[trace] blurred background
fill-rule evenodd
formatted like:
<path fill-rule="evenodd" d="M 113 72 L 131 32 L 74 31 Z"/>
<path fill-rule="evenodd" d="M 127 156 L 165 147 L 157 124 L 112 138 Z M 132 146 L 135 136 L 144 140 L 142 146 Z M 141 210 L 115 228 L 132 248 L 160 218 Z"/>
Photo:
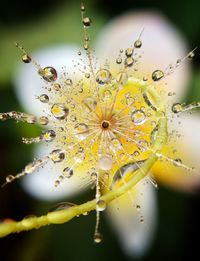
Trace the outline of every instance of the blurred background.
<path fill-rule="evenodd" d="M 64 43 L 72 43 L 81 44 L 80 34 L 81 30 L 80 9 L 80 1 L 72 0 L 57 0 L 39 1 L 33 0 L 25 1 L 14 0 L 1 2 L 0 29 L 0 112 L 14 110 L 23 111 L 15 95 L 12 80 L 20 58 L 19 52 L 14 46 L 13 41 L 19 41 L 31 52 L 51 44 Z M 98 245 L 93 243 L 93 235 L 95 220 L 95 215 L 92 213 L 85 217 L 77 218 L 64 225 L 54 225 L 37 230 L 9 236 L 0 240 L 0 252 L 1 260 L 29 261 L 52 260 L 80 260 L 97 260 L 135 260 L 136 258 L 127 256 L 121 249 L 117 239 L 106 219 L 102 217 L 101 228 L 104 238 L 103 242 Z M 176 192 L 160 185 L 158 192 L 158 209 L 159 219 L 158 228 L 152 248 L 141 260 L 160 260 L 164 258 L 172 260 L 180 260 L 192 258 L 195 254 L 199 255 L 199 244 L 195 237 L 200 234 L 200 191 L 193 195 Z M 93 40 L 108 21 L 118 15 L 128 10 L 137 10 L 156 9 L 165 15 L 184 35 L 188 42 L 190 49 L 200 45 L 200 20 L 199 16 L 200 2 L 195 0 L 174 1 L 132 0 L 117 1 L 113 0 L 88 0 L 84 2 L 90 15 L 94 21 L 91 35 Z M 40 132 L 38 127 L 8 121 L 0 123 L 0 183 L 4 182 L 5 176 L 11 173 L 16 173 L 22 169 L 24 165 L 31 161 L 33 157 L 32 151 L 34 147 L 21 144 L 21 136 L 35 136 Z M 32 198 L 23 191 L 18 181 L 0 190 L 0 218 L 10 217 L 15 220 L 21 220 L 24 216 L 32 214 L 41 215 L 51 209 L 54 203 L 45 203 Z M 193 69 L 188 94 L 185 101 L 200 100 L 200 61 L 199 50 L 192 63 Z M 88 192 L 66 200 L 79 203 L 92 198 L 92 193 Z"/>

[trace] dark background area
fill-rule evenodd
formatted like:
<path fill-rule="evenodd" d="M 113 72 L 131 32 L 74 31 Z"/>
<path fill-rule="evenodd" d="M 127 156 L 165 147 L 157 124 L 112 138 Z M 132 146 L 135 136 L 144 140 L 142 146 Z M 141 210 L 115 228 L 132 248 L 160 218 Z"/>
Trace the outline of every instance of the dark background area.
<path fill-rule="evenodd" d="M 19 58 L 18 52 L 13 45 L 14 40 L 19 40 L 32 51 L 47 44 L 68 42 L 81 43 L 80 35 L 81 25 L 79 15 L 79 1 L 51 0 L 47 1 L 1 1 L 0 30 L 0 111 L 23 110 L 20 106 L 15 95 L 12 83 L 12 76 Z M 91 260 L 136 260 L 132 258 L 128 258 L 122 251 L 115 235 L 106 219 L 102 218 L 101 226 L 104 237 L 103 243 L 96 246 L 93 242 L 93 233 L 96 216 L 92 213 L 85 217 L 77 218 L 66 224 L 49 226 L 41 229 L 9 236 L 0 240 L 0 260 L 28 261 L 53 260 L 67 260 L 74 261 Z M 176 260 L 194 260 L 194 256 L 199 254 L 199 243 L 198 236 L 200 232 L 200 190 L 193 195 L 177 192 L 165 187 L 160 186 L 158 190 L 159 220 L 156 238 L 151 249 L 142 260 L 159 260 L 163 259 Z M 93 0 L 84 2 L 88 7 L 88 11 L 94 19 L 92 34 L 94 39 L 101 27 L 112 18 L 128 10 L 153 9 L 161 11 L 185 36 L 191 49 L 196 46 L 200 46 L 200 2 L 195 0 L 179 1 L 157 1 L 143 0 L 137 1 L 125 0 L 121 1 L 111 0 Z M 20 171 L 24 165 L 32 160 L 32 146 L 27 146 L 21 143 L 21 137 L 27 134 L 39 132 L 37 127 L 29 126 L 10 121 L 0 123 L 0 180 L 1 184 L 8 174 Z M 44 203 L 32 198 L 23 191 L 18 181 L 0 190 L 0 218 L 10 217 L 15 220 L 19 220 L 30 214 L 42 215 L 52 208 L 53 203 Z M 186 100 L 200 100 L 200 61 L 199 50 L 192 63 L 193 69 L 193 76 Z M 92 191 L 67 200 L 80 203 L 92 198 Z"/>

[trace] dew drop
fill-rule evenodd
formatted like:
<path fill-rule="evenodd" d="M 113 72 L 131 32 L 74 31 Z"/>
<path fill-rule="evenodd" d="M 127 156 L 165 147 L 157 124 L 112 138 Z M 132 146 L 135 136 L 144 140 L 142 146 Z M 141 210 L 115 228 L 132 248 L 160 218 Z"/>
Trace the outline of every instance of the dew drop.
<path fill-rule="evenodd" d="M 61 85 L 59 83 L 55 83 L 53 86 L 53 87 L 55 91 L 59 91 L 61 89 Z"/>
<path fill-rule="evenodd" d="M 79 163 L 83 162 L 85 158 L 85 154 L 84 150 L 82 151 L 78 151 L 74 156 L 74 160 Z"/>
<path fill-rule="evenodd" d="M 77 124 L 76 124 L 74 128 L 76 137 L 80 140 L 84 140 L 88 135 L 89 131 L 88 125 L 87 125 L 83 123 L 79 123 Z"/>
<path fill-rule="evenodd" d="M 172 105 L 172 111 L 173 113 L 177 113 L 182 112 L 183 108 L 183 105 L 179 103 L 176 103 Z"/>
<path fill-rule="evenodd" d="M 127 57 L 131 57 L 133 54 L 133 49 L 131 48 L 127 48 L 125 52 L 125 54 Z"/>
<path fill-rule="evenodd" d="M 192 58 L 196 55 L 195 54 L 193 51 L 189 53 L 187 57 L 189 60 L 194 59 Z"/>
<path fill-rule="evenodd" d="M 95 232 L 94 238 L 94 242 L 97 243 L 101 243 L 103 239 L 102 235 L 98 232 L 96 234 Z"/>
<path fill-rule="evenodd" d="M 31 57 L 26 54 L 22 55 L 22 61 L 25 63 L 30 63 L 32 61 Z"/>
<path fill-rule="evenodd" d="M 54 163 L 58 163 L 62 162 L 65 158 L 65 154 L 62 150 L 58 149 L 55 150 L 54 150 L 50 153 L 50 157 L 51 159 Z"/>
<path fill-rule="evenodd" d="M 42 134 L 42 140 L 43 138 L 46 142 L 50 142 L 53 141 L 56 136 L 56 135 L 55 131 L 51 130 L 46 130 L 48 131 L 44 131 Z"/>
<path fill-rule="evenodd" d="M 127 57 L 125 60 L 125 65 L 129 67 L 131 67 L 133 65 L 134 61 L 135 60 L 131 57 Z"/>
<path fill-rule="evenodd" d="M 117 58 L 116 61 L 117 64 L 121 64 L 122 62 L 122 58 Z"/>
<path fill-rule="evenodd" d="M 180 158 L 176 158 L 175 160 L 174 158 L 173 164 L 176 166 L 180 166 L 182 164 L 182 160 Z"/>
<path fill-rule="evenodd" d="M 131 115 L 131 119 L 134 124 L 139 125 L 143 124 L 144 123 L 146 119 L 146 115 L 145 114 L 142 110 L 134 110 Z"/>
<path fill-rule="evenodd" d="M 48 103 L 49 101 L 49 96 L 45 94 L 43 94 L 39 96 L 39 100 L 43 103 Z"/>
<path fill-rule="evenodd" d="M 67 167 L 63 169 L 63 173 L 64 177 L 69 178 L 71 178 L 73 175 L 73 169 L 69 167 Z"/>
<path fill-rule="evenodd" d="M 8 183 L 12 182 L 15 178 L 13 175 L 8 175 L 6 178 L 6 182 Z"/>
<path fill-rule="evenodd" d="M 117 151 L 121 149 L 122 149 L 122 145 L 118 139 L 117 138 L 113 138 L 111 141 L 109 146 L 111 150 L 116 152 Z"/>
<path fill-rule="evenodd" d="M 42 116 L 40 117 L 38 123 L 39 121 L 39 124 L 43 125 L 47 125 L 49 123 L 49 119 L 45 116 Z"/>
<path fill-rule="evenodd" d="M 155 70 L 152 74 L 152 79 L 153 81 L 157 81 L 163 78 L 164 76 L 164 72 L 160 70 Z"/>
<path fill-rule="evenodd" d="M 99 160 L 99 168 L 102 170 L 110 170 L 112 167 L 112 162 L 113 164 L 112 157 L 111 155 L 104 155 L 100 157 Z"/>
<path fill-rule="evenodd" d="M 56 119 L 65 119 L 69 113 L 69 110 L 64 104 L 60 103 L 55 103 L 51 108 L 51 112 Z"/>
<path fill-rule="evenodd" d="M 101 85 L 103 85 L 107 84 L 111 81 L 112 77 L 112 76 L 109 70 L 105 69 L 102 69 L 98 71 L 96 75 L 96 82 Z"/>
<path fill-rule="evenodd" d="M 90 18 L 89 17 L 85 17 L 84 19 L 83 17 L 83 24 L 85 27 L 89 27 L 90 26 L 92 22 Z"/>
<path fill-rule="evenodd" d="M 73 85 L 72 79 L 69 78 L 65 80 L 66 85 L 71 86 L 72 86 L 72 83 Z"/>
<path fill-rule="evenodd" d="M 41 68 L 38 72 L 42 77 L 42 78 L 48 82 L 52 82 L 56 80 L 57 78 L 57 72 L 53 67 L 47 66 L 49 67 L 46 67 L 42 69 Z"/>
<path fill-rule="evenodd" d="M 106 204 L 104 200 L 98 200 L 96 204 L 96 207 L 97 211 L 104 211 L 106 208 Z"/>
<path fill-rule="evenodd" d="M 137 39 L 134 43 L 134 47 L 137 48 L 141 48 L 142 44 L 142 41 L 138 39 L 138 41 Z"/>

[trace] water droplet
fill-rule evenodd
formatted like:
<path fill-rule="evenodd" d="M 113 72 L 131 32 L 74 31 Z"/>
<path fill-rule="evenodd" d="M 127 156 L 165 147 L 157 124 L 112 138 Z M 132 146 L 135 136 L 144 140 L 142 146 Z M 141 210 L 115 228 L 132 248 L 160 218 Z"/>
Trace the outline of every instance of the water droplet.
<path fill-rule="evenodd" d="M 39 96 L 39 100 L 43 103 L 48 103 L 49 101 L 49 96 L 45 94 L 43 94 Z"/>
<path fill-rule="evenodd" d="M 112 156 L 110 155 L 104 155 L 100 157 L 99 160 L 99 168 L 102 170 L 110 170 L 112 167 L 112 162 L 113 164 L 112 160 Z"/>
<path fill-rule="evenodd" d="M 73 175 L 73 169 L 69 167 L 67 167 L 63 169 L 63 173 L 64 177 L 69 178 L 71 178 Z"/>
<path fill-rule="evenodd" d="M 122 145 L 120 141 L 116 138 L 113 138 L 111 141 L 109 146 L 111 150 L 115 152 L 121 149 L 122 149 Z"/>
<path fill-rule="evenodd" d="M 122 62 L 122 58 L 117 58 L 116 61 L 117 64 L 121 64 Z"/>
<path fill-rule="evenodd" d="M 72 86 L 73 82 L 72 83 L 72 79 L 69 78 L 65 80 L 66 85 Z"/>
<path fill-rule="evenodd" d="M 50 210 L 49 212 L 59 211 L 68 209 L 72 207 L 76 206 L 76 204 L 69 202 L 61 202 L 59 203 Z"/>
<path fill-rule="evenodd" d="M 106 204 L 104 200 L 98 200 L 96 204 L 96 207 L 97 211 L 104 211 L 106 208 Z"/>
<path fill-rule="evenodd" d="M 42 140 L 43 138 L 46 142 L 50 142 L 54 140 L 53 139 L 57 136 L 56 135 L 55 131 L 51 130 L 46 130 L 48 131 L 44 131 L 42 134 Z"/>
<path fill-rule="evenodd" d="M 153 81 L 157 81 L 163 78 L 164 76 L 164 72 L 160 70 L 155 70 L 152 74 L 152 79 Z"/>
<path fill-rule="evenodd" d="M 42 116 L 40 117 L 38 123 L 39 121 L 39 124 L 43 125 L 47 125 L 49 123 L 49 119 L 45 116 Z"/>
<path fill-rule="evenodd" d="M 101 243 L 103 239 L 102 235 L 98 232 L 96 234 L 95 232 L 94 238 L 94 242 L 97 243 Z"/>
<path fill-rule="evenodd" d="M 31 57 L 26 54 L 23 54 L 22 57 L 22 61 L 25 63 L 30 63 L 32 61 Z"/>
<path fill-rule="evenodd" d="M 173 164 L 176 166 L 180 166 L 182 164 L 182 160 L 180 158 L 176 158 L 175 160 L 174 158 Z"/>
<path fill-rule="evenodd" d="M 192 51 L 188 54 L 187 58 L 190 60 L 193 59 L 193 58 L 195 55 L 194 51 Z"/>
<path fill-rule="evenodd" d="M 54 150 L 50 153 L 50 157 L 51 159 L 54 163 L 58 163 L 62 162 L 65 158 L 65 154 L 62 150 L 58 149 L 55 150 Z"/>
<path fill-rule="evenodd" d="M 42 77 L 42 78 L 48 82 L 52 82 L 56 80 L 57 78 L 57 72 L 53 67 L 47 66 L 49 67 L 46 67 L 42 69 L 41 68 L 38 72 Z"/>
<path fill-rule="evenodd" d="M 76 124 L 74 128 L 76 137 L 80 140 L 84 140 L 88 135 L 89 134 L 89 130 L 88 125 L 87 125 L 83 123 L 78 123 L 80 124 Z"/>
<path fill-rule="evenodd" d="M 129 67 L 131 67 L 133 65 L 134 61 L 135 60 L 131 57 L 127 57 L 125 60 L 125 65 Z"/>
<path fill-rule="evenodd" d="M 172 105 L 172 111 L 173 113 L 177 113 L 182 112 L 183 108 L 183 105 L 179 103 L 176 103 Z"/>
<path fill-rule="evenodd" d="M 146 119 L 146 117 L 145 113 L 141 110 L 136 110 L 132 112 L 131 117 L 132 122 L 137 125 L 140 125 L 144 123 Z"/>
<path fill-rule="evenodd" d="M 85 78 L 89 79 L 90 77 L 90 73 L 85 73 Z"/>
<path fill-rule="evenodd" d="M 125 54 L 128 58 L 129 57 L 133 55 L 133 49 L 131 48 L 127 48 L 125 52 Z"/>
<path fill-rule="evenodd" d="M 150 144 L 153 145 L 156 140 L 158 132 L 158 126 L 156 126 L 153 130 L 150 135 Z"/>
<path fill-rule="evenodd" d="M 138 39 L 138 41 L 137 39 L 134 43 L 134 47 L 136 48 L 140 48 L 142 45 L 142 41 Z"/>
<path fill-rule="evenodd" d="M 90 18 L 89 17 L 85 17 L 84 19 L 83 17 L 83 24 L 85 27 L 89 27 L 90 26 L 92 22 Z"/>
<path fill-rule="evenodd" d="M 8 175 L 6 178 L 6 182 L 8 183 L 11 182 L 16 178 L 12 175 Z"/>
<path fill-rule="evenodd" d="M 53 87 L 55 91 L 59 91 L 61 89 L 61 85 L 59 83 L 55 83 L 53 86 Z"/>
<path fill-rule="evenodd" d="M 102 69 L 98 71 L 96 75 L 96 82 L 101 85 L 103 85 L 107 84 L 111 81 L 112 77 L 112 76 L 109 70 L 105 69 Z"/>
<path fill-rule="evenodd" d="M 64 104 L 60 103 L 55 103 L 51 108 L 51 112 L 56 119 L 65 119 L 69 113 L 69 110 Z"/>
<path fill-rule="evenodd" d="M 81 11 L 84 12 L 85 10 L 85 5 L 84 7 L 83 3 L 81 3 Z"/>

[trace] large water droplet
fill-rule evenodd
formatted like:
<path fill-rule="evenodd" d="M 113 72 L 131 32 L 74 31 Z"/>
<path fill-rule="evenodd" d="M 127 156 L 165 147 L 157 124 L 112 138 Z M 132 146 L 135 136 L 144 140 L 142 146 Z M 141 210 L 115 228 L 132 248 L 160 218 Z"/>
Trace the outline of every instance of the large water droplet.
<path fill-rule="evenodd" d="M 134 43 L 134 47 L 136 48 L 140 48 L 142 45 L 142 41 L 138 39 L 138 41 L 137 39 Z"/>
<path fill-rule="evenodd" d="M 69 202 L 61 202 L 59 203 L 50 210 L 49 212 L 59 211 L 68 209 L 72 207 L 76 206 L 76 204 Z"/>
<path fill-rule="evenodd" d="M 133 49 L 131 48 L 127 48 L 125 52 L 125 54 L 127 57 L 131 57 L 133 54 Z"/>
<path fill-rule="evenodd" d="M 55 103 L 51 108 L 51 112 L 56 119 L 65 119 L 69 113 L 69 110 L 64 104 L 60 103 Z"/>
<path fill-rule="evenodd" d="M 107 84 L 111 81 L 112 77 L 112 76 L 109 70 L 105 69 L 102 69 L 98 71 L 96 75 L 96 82 L 101 85 L 103 85 Z"/>
<path fill-rule="evenodd" d="M 179 103 L 176 103 L 172 105 L 172 111 L 173 113 L 177 113 L 182 112 L 183 108 L 183 105 Z"/>
<path fill-rule="evenodd" d="M 43 138 L 46 142 L 50 142 L 54 140 L 53 139 L 57 136 L 56 135 L 55 131 L 51 130 L 46 130 L 48 131 L 44 131 L 42 134 L 42 140 Z"/>
<path fill-rule="evenodd" d="M 32 61 L 31 57 L 26 54 L 23 54 L 22 57 L 22 61 L 25 63 L 30 63 Z"/>
<path fill-rule="evenodd" d="M 131 57 L 127 57 L 125 60 L 125 62 L 124 62 L 126 66 L 131 67 L 133 65 L 134 61 L 135 60 Z"/>
<path fill-rule="evenodd" d="M 90 26 L 92 22 L 90 18 L 89 17 L 85 17 L 84 19 L 83 17 L 83 24 L 85 27 L 89 27 Z"/>
<path fill-rule="evenodd" d="M 131 117 L 132 122 L 137 125 L 140 125 L 144 123 L 146 119 L 146 117 L 145 113 L 141 110 L 136 110 L 132 112 Z"/>

